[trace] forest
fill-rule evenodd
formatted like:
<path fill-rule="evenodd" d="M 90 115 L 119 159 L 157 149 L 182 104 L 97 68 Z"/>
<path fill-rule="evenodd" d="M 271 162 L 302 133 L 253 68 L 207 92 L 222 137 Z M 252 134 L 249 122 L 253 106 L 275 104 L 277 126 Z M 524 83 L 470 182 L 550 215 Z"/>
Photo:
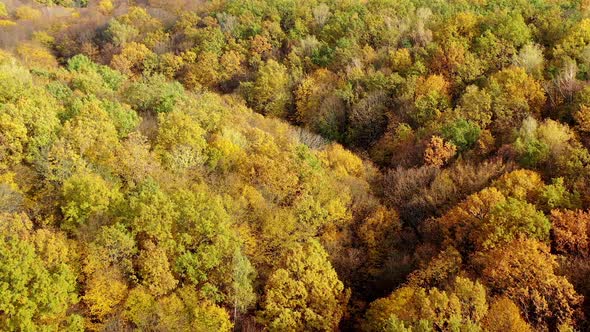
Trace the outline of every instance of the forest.
<path fill-rule="evenodd" d="M 0 331 L 215 331 L 510 332 L 590 332 L 590 0 L 0 0 Z"/>

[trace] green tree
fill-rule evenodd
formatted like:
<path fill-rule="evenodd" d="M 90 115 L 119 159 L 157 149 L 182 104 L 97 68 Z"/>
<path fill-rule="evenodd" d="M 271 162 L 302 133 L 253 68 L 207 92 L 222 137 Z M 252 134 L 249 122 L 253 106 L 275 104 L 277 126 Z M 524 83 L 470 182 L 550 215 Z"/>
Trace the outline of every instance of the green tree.
<path fill-rule="evenodd" d="M 507 243 L 523 234 L 543 242 L 548 241 L 551 224 L 541 211 L 537 211 L 534 205 L 509 197 L 506 201 L 501 203 L 494 207 L 490 213 L 489 219 L 482 225 L 484 235 L 479 241 L 484 248 L 499 246 L 503 243 Z"/>
<path fill-rule="evenodd" d="M 464 151 L 474 146 L 480 136 L 481 130 L 476 124 L 470 122 L 463 119 L 459 119 L 443 127 L 442 132 L 443 137 L 447 140 L 451 141 L 457 147 L 459 151 Z"/>
<path fill-rule="evenodd" d="M 261 66 L 254 81 L 243 84 L 243 89 L 247 100 L 250 106 L 255 110 L 265 115 L 278 116 L 282 116 L 286 114 L 291 99 L 290 84 L 290 79 L 286 67 L 274 60 L 270 60 Z"/>
<path fill-rule="evenodd" d="M 68 309 L 77 302 L 76 289 L 76 277 L 75 270 L 68 263 L 68 259 L 72 255 L 70 249 L 61 244 L 45 240 L 38 243 L 45 242 L 48 248 L 63 250 L 57 257 L 47 256 L 42 247 L 37 247 L 32 240 L 36 235 L 32 228 L 32 223 L 25 214 L 0 214 L 0 327 L 4 330 L 56 330 L 67 327 Z"/>
<path fill-rule="evenodd" d="M 139 112 L 164 113 L 171 112 L 184 96 L 184 88 L 177 82 L 170 82 L 162 75 L 154 75 L 152 76 L 144 76 L 139 80 L 132 83 L 123 91 L 124 100 L 134 109 Z"/>

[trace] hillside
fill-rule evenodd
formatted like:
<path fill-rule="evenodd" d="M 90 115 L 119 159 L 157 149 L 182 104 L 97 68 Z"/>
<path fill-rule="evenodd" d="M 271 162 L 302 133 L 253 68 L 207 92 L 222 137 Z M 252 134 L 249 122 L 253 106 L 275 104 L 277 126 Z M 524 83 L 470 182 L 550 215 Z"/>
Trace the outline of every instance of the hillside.
<path fill-rule="evenodd" d="M 589 330 L 590 224 L 590 4 L 585 1 L 282 0 L 146 1 L 32 1 L 0 0 L 0 330 L 15 331 L 576 331 Z"/>

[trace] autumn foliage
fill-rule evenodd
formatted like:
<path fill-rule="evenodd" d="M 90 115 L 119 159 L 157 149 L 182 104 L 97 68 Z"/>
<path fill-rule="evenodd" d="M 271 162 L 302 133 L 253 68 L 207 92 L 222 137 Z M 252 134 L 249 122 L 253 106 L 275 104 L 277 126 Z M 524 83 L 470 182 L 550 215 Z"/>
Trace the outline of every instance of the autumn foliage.
<path fill-rule="evenodd" d="M 588 1 L 496 1 L 352 0 L 342 1 L 254 0 L 242 1 L 0 0 L 0 331 L 589 331 L 590 298 L 590 25 Z"/>

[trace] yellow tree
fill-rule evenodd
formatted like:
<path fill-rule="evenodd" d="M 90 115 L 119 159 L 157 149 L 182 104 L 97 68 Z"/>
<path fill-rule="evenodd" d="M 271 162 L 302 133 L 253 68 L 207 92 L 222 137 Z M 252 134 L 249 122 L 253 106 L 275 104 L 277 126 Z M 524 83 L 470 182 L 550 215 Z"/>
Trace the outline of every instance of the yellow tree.
<path fill-rule="evenodd" d="M 178 110 L 168 113 L 160 114 L 158 119 L 160 127 L 158 133 L 156 151 L 162 157 L 163 164 L 173 169 L 181 170 L 202 164 L 206 159 L 205 151 L 207 144 L 203 136 L 204 132 L 199 123 L 188 114 Z"/>
<path fill-rule="evenodd" d="M 496 73 L 491 76 L 489 84 L 489 89 L 492 96 L 492 109 L 496 118 L 496 123 L 500 130 L 506 130 L 516 125 L 529 115 L 538 115 L 545 103 L 546 98 L 544 90 L 540 83 L 526 73 L 525 69 L 518 67 L 510 67 Z"/>
<path fill-rule="evenodd" d="M 73 175 L 64 182 L 62 190 L 63 198 L 64 202 L 62 208 L 65 219 L 62 225 L 63 229 L 74 231 L 81 225 L 85 224 L 89 218 L 98 216 L 102 213 L 106 212 L 111 202 L 118 197 L 118 192 L 112 189 L 108 182 L 98 175 L 88 171 L 83 171 Z"/>
<path fill-rule="evenodd" d="M 446 142 L 441 138 L 437 136 L 433 136 L 430 141 L 425 150 L 424 155 L 424 160 L 426 165 L 437 167 L 441 167 L 445 165 L 450 159 L 454 157 L 457 150 L 457 147 L 451 142 Z"/>
<path fill-rule="evenodd" d="M 579 313 L 582 297 L 578 295 L 571 284 L 565 277 L 557 275 L 555 271 L 557 263 L 548 246 L 532 239 L 520 238 L 504 246 L 494 249 L 479 257 L 478 262 L 483 268 L 481 272 L 484 280 L 492 290 L 508 297 L 520 307 L 527 321 L 531 322 L 536 328 L 556 330 L 558 325 L 572 323 Z"/>
<path fill-rule="evenodd" d="M 16 47 L 16 52 L 20 57 L 28 66 L 33 67 L 39 67 L 44 69 L 57 67 L 57 61 L 53 55 L 49 50 L 44 47 L 40 45 L 29 43 L 21 43 Z"/>
<path fill-rule="evenodd" d="M 514 302 L 505 296 L 501 296 L 493 301 L 487 314 L 483 321 L 483 326 L 487 332 L 528 332 L 533 331 L 532 327 L 523 319 L 519 309 Z"/>
<path fill-rule="evenodd" d="M 486 290 L 481 283 L 472 281 L 466 278 L 456 277 L 453 285 L 446 290 L 441 290 L 435 287 L 428 289 L 415 286 L 404 286 L 399 288 L 389 296 L 374 301 L 367 310 L 363 324 L 363 331 L 398 331 L 397 329 L 389 330 L 392 322 L 402 323 L 410 328 L 410 331 L 455 330 L 461 331 L 480 330 L 479 324 L 489 310 L 486 299 Z"/>
<path fill-rule="evenodd" d="M 2 143 L 0 146 L 0 170 L 4 170 L 21 162 L 24 157 L 24 150 L 28 139 L 27 136 L 27 129 L 22 122 L 6 113 L 0 113 L 0 140 Z"/>
<path fill-rule="evenodd" d="M 551 213 L 552 229 L 554 248 L 559 252 L 565 254 L 570 254 L 585 257 L 589 254 L 590 213 L 578 210 L 579 211 L 563 210 L 552 210 Z"/>
<path fill-rule="evenodd" d="M 322 109 L 322 105 L 337 86 L 339 82 L 339 79 L 337 75 L 326 69 L 319 69 L 304 79 L 302 81 L 295 92 L 297 120 L 304 124 L 313 128 L 314 122 L 318 120 Z"/>
<path fill-rule="evenodd" d="M 131 76 L 135 74 L 140 74 L 144 69 L 144 65 L 146 60 L 155 56 L 156 55 L 143 44 L 133 42 L 125 45 L 122 50 L 121 53 L 114 56 L 111 61 L 111 66 L 116 69 L 125 74 Z"/>
<path fill-rule="evenodd" d="M 265 287 L 265 293 L 262 305 L 262 310 L 259 314 L 260 321 L 272 331 L 297 330 L 309 330 L 332 331 L 337 327 L 344 313 L 348 299 L 348 293 L 329 262 L 327 254 L 317 240 L 312 240 L 304 244 L 296 244 L 286 253 L 276 269 L 270 276 Z"/>
<path fill-rule="evenodd" d="M 142 245 L 144 247 L 140 252 L 138 259 L 138 266 L 142 284 L 155 296 L 159 296 L 167 293 L 173 290 L 178 283 L 171 271 L 170 266 L 166 252 L 163 248 L 157 247 L 152 241 L 148 241 Z"/>

